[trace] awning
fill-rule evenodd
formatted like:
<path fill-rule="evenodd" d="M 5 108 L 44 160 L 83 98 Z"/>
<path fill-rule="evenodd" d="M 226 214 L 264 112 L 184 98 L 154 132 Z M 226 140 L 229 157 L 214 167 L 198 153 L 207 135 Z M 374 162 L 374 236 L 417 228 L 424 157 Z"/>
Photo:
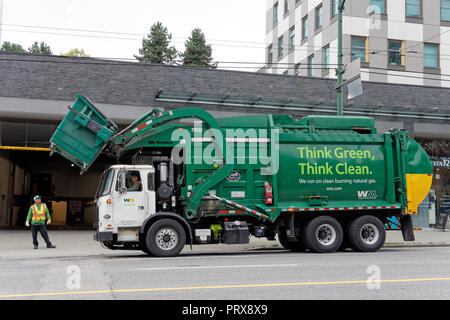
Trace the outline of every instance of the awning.
<path fill-rule="evenodd" d="M 232 107 L 236 107 L 258 109 L 272 109 L 280 111 L 318 112 L 336 114 L 337 108 L 335 104 L 325 103 L 320 100 L 316 101 L 303 101 L 287 99 L 282 99 L 262 97 L 244 97 L 225 94 L 208 94 L 192 92 L 181 92 L 160 90 L 155 98 L 156 101 L 178 103 Z M 438 120 L 450 120 L 450 109 L 442 109 L 431 106 L 426 106 L 419 108 L 410 106 L 378 105 L 359 105 L 351 103 L 344 107 L 344 114 L 349 115 L 381 116 L 416 118 Z"/>

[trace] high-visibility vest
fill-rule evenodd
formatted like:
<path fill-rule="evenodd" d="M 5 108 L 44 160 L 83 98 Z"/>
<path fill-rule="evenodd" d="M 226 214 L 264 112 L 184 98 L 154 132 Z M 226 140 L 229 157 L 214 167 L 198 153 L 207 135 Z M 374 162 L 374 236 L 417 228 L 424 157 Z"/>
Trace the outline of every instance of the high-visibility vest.
<path fill-rule="evenodd" d="M 42 203 L 39 210 L 36 204 L 32 205 L 32 213 L 33 211 L 32 217 L 32 221 L 42 221 L 46 220 L 46 213 L 47 209 L 45 204 L 43 203 Z"/>

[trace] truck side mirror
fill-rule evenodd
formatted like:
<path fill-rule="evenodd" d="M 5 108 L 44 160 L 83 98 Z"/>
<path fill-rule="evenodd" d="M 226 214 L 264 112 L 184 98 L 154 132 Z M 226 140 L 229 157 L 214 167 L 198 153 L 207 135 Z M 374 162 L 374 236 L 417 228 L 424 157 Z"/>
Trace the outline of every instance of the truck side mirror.
<path fill-rule="evenodd" d="M 123 194 L 127 192 L 126 181 L 127 170 L 121 169 L 120 169 L 118 173 L 117 182 L 117 189 L 119 192 L 119 193 Z"/>

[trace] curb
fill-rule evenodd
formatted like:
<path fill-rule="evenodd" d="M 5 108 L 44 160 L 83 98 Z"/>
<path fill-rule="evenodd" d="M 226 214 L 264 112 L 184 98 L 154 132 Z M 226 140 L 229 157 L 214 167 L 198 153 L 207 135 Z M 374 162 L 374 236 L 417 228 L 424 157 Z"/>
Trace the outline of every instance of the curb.
<path fill-rule="evenodd" d="M 385 243 L 382 248 L 398 248 L 419 247 L 450 247 L 450 243 L 413 243 L 409 244 L 405 243 Z M 246 248 L 242 249 L 248 251 L 252 250 L 273 249 L 281 249 L 286 250 L 288 249 L 284 249 L 281 245 L 273 245 L 271 246 L 267 245 L 263 245 L 265 246 L 258 246 Z"/>

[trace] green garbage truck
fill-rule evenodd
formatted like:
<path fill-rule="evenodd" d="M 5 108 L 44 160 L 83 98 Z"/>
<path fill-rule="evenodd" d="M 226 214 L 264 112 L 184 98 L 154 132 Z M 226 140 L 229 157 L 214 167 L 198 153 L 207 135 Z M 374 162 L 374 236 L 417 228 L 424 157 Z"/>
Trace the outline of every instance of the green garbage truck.
<path fill-rule="evenodd" d="M 51 150 L 72 162 L 85 173 L 101 153 L 117 159 L 116 164 L 106 168 L 101 177 L 95 199 L 95 239 L 110 249 L 136 249 L 155 256 L 175 256 L 187 245 L 248 243 L 251 236 L 273 240 L 277 239 L 288 250 L 328 253 L 348 248 L 363 252 L 377 251 L 385 243 L 387 219 L 398 218 L 405 242 L 414 240 L 411 215 L 417 214 L 418 206 L 427 195 L 431 186 L 433 169 L 429 158 L 424 149 L 403 130 L 392 129 L 385 133 L 377 133 L 373 119 L 368 117 L 308 116 L 298 120 L 282 114 L 216 118 L 206 111 L 198 108 L 184 108 L 164 111 L 153 109 L 125 128 L 120 128 L 80 93 L 50 140 Z"/>

